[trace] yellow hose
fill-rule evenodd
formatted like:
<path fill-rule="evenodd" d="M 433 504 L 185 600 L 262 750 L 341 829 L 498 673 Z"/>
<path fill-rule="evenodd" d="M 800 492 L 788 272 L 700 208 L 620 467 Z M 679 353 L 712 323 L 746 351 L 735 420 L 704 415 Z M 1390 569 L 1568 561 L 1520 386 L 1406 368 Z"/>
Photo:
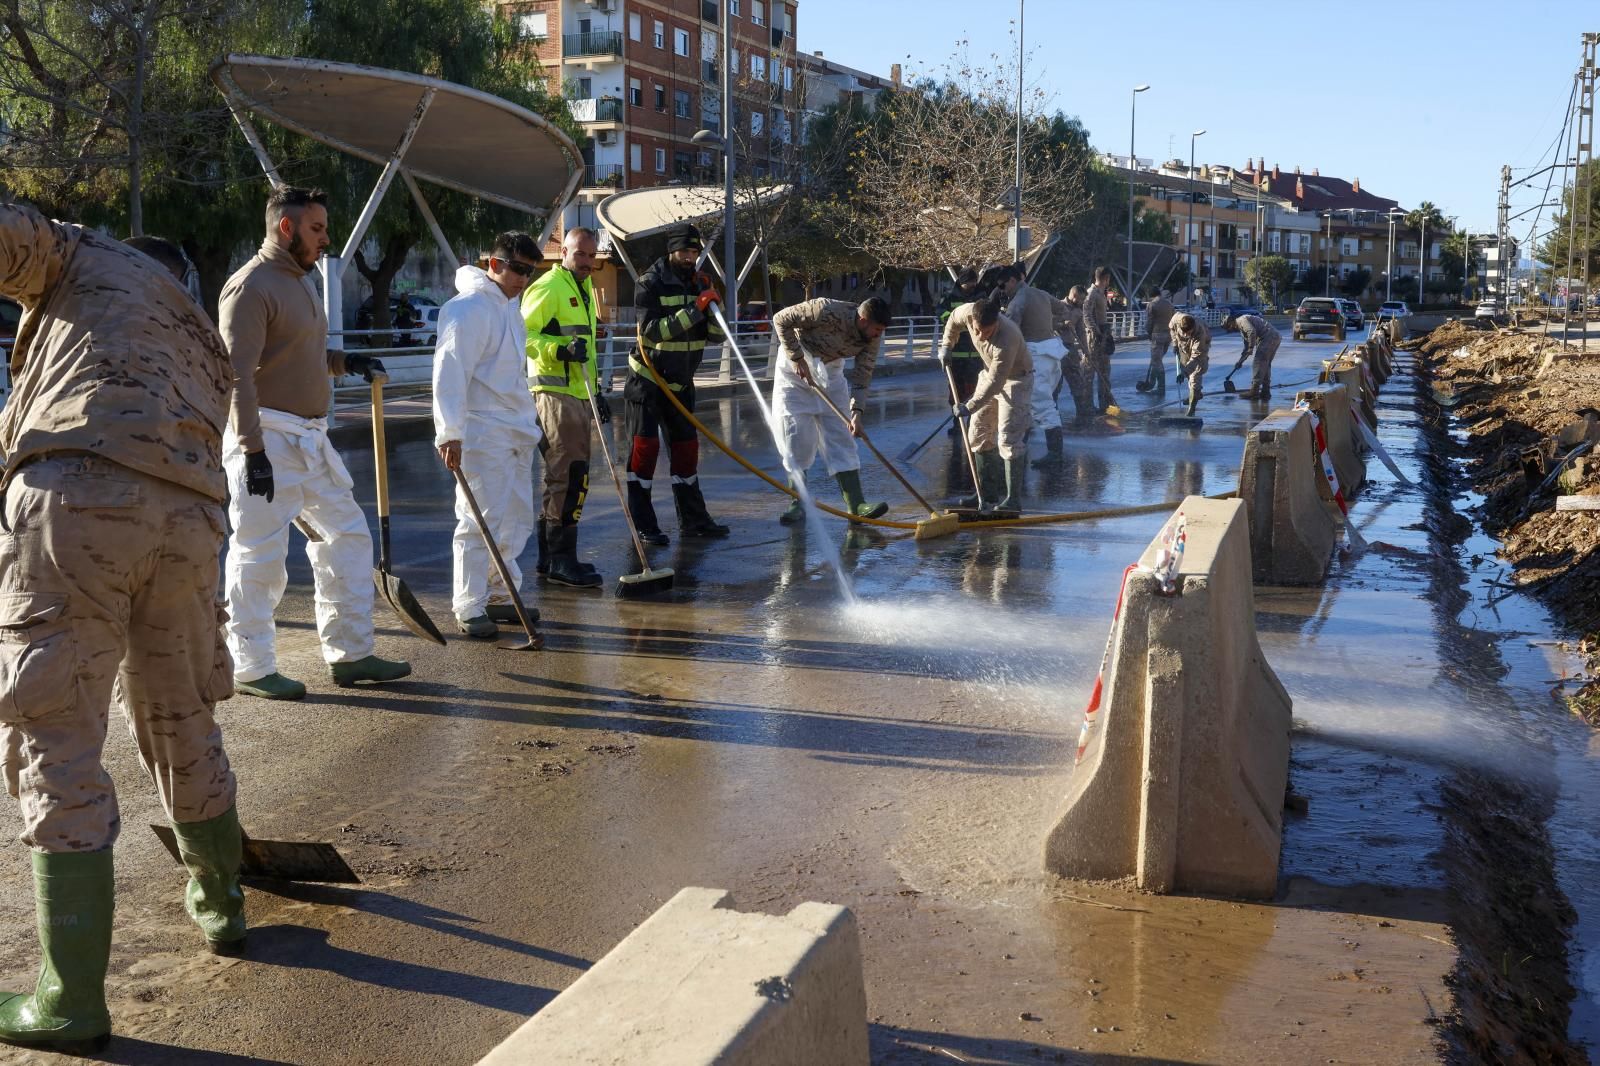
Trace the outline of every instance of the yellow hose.
<path fill-rule="evenodd" d="M 745 458 L 699 420 L 683 403 L 656 370 L 643 342 L 642 327 L 636 327 L 639 355 L 652 380 L 678 411 L 724 454 L 777 490 L 794 499 L 801 499 L 793 489 L 775 479 Z M 1093 511 L 1022 516 L 1015 519 L 984 519 L 960 522 L 961 529 L 999 528 L 1079 522 L 1152 513 L 1174 509 L 1181 504 L 1182 500 Z M 821 510 L 850 522 L 877 527 L 914 531 L 919 523 L 913 522 L 867 518 L 854 515 L 813 499 L 813 503 Z M 1225 499 L 1238 495 L 1234 490 L 1208 497 L 1212 499 Z"/>

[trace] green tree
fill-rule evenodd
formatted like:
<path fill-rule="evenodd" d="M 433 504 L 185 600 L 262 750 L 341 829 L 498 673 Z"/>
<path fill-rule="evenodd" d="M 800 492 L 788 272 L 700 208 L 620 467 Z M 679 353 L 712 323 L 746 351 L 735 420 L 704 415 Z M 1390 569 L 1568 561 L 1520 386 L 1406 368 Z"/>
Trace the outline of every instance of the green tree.
<path fill-rule="evenodd" d="M 1372 272 L 1369 268 L 1359 267 L 1352 270 L 1339 281 L 1339 289 L 1346 296 L 1352 299 L 1359 299 L 1365 292 L 1371 282 Z"/>
<path fill-rule="evenodd" d="M 1286 258 L 1276 255 L 1256 256 L 1246 262 L 1244 272 L 1246 280 L 1250 286 L 1262 299 L 1276 302 L 1288 296 L 1294 279 L 1294 271 Z"/>
<path fill-rule="evenodd" d="M 1573 247 L 1572 274 L 1582 276 L 1586 249 L 1588 262 L 1588 280 L 1592 283 L 1600 274 L 1600 158 L 1586 164 L 1586 171 L 1579 183 L 1584 185 L 1588 191 L 1591 241 L 1585 249 L 1582 223 L 1584 214 L 1580 207 L 1577 212 L 1579 224 L 1576 243 Z M 1574 184 L 1569 184 L 1563 189 L 1561 210 L 1552 220 L 1550 234 L 1537 250 L 1536 258 L 1558 276 L 1566 276 L 1575 197 Z"/>

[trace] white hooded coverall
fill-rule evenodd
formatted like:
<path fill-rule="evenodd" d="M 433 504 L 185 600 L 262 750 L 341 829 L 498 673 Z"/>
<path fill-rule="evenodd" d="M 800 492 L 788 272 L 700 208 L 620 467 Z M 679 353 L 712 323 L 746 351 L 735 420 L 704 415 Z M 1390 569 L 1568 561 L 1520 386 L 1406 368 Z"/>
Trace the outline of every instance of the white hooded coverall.
<path fill-rule="evenodd" d="M 521 588 L 521 571 L 516 562 L 535 526 L 535 510 L 532 467 L 541 435 L 527 374 L 526 329 L 519 301 L 509 299 L 481 268 L 464 265 L 456 273 L 457 294 L 439 312 L 439 336 L 433 371 L 435 446 L 461 441 L 461 470 L 487 522 L 514 582 Z M 453 537 L 453 611 L 461 621 L 484 615 L 488 602 L 510 604 L 510 595 L 493 568 L 484 540 L 459 485 L 455 491 L 456 524 Z"/>

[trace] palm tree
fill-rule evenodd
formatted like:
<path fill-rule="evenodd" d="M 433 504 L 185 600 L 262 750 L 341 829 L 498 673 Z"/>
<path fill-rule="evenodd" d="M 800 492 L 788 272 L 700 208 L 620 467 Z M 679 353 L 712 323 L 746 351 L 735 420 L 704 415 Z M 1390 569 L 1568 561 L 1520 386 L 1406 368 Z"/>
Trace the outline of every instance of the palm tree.
<path fill-rule="evenodd" d="M 1427 229 L 1442 234 L 1448 226 L 1438 206 L 1429 201 L 1423 201 L 1419 207 L 1405 214 L 1404 225 L 1411 230 L 1420 233 L 1425 223 Z"/>

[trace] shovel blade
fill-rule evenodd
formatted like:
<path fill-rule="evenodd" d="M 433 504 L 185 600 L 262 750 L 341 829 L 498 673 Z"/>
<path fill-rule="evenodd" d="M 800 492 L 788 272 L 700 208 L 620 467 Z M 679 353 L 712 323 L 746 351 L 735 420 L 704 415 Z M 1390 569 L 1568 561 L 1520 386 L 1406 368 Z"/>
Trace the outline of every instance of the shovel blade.
<path fill-rule="evenodd" d="M 443 646 L 446 642 L 440 631 L 403 581 L 394 574 L 375 568 L 373 574 L 375 584 L 380 594 L 404 625 L 416 636 Z"/>
<path fill-rule="evenodd" d="M 360 880 L 333 845 L 328 843 L 257 840 L 246 835 L 243 840 L 241 876 L 290 881 L 347 884 L 358 884 Z M 151 829 L 175 861 L 183 864 L 175 836 L 171 826 L 151 824 Z"/>

